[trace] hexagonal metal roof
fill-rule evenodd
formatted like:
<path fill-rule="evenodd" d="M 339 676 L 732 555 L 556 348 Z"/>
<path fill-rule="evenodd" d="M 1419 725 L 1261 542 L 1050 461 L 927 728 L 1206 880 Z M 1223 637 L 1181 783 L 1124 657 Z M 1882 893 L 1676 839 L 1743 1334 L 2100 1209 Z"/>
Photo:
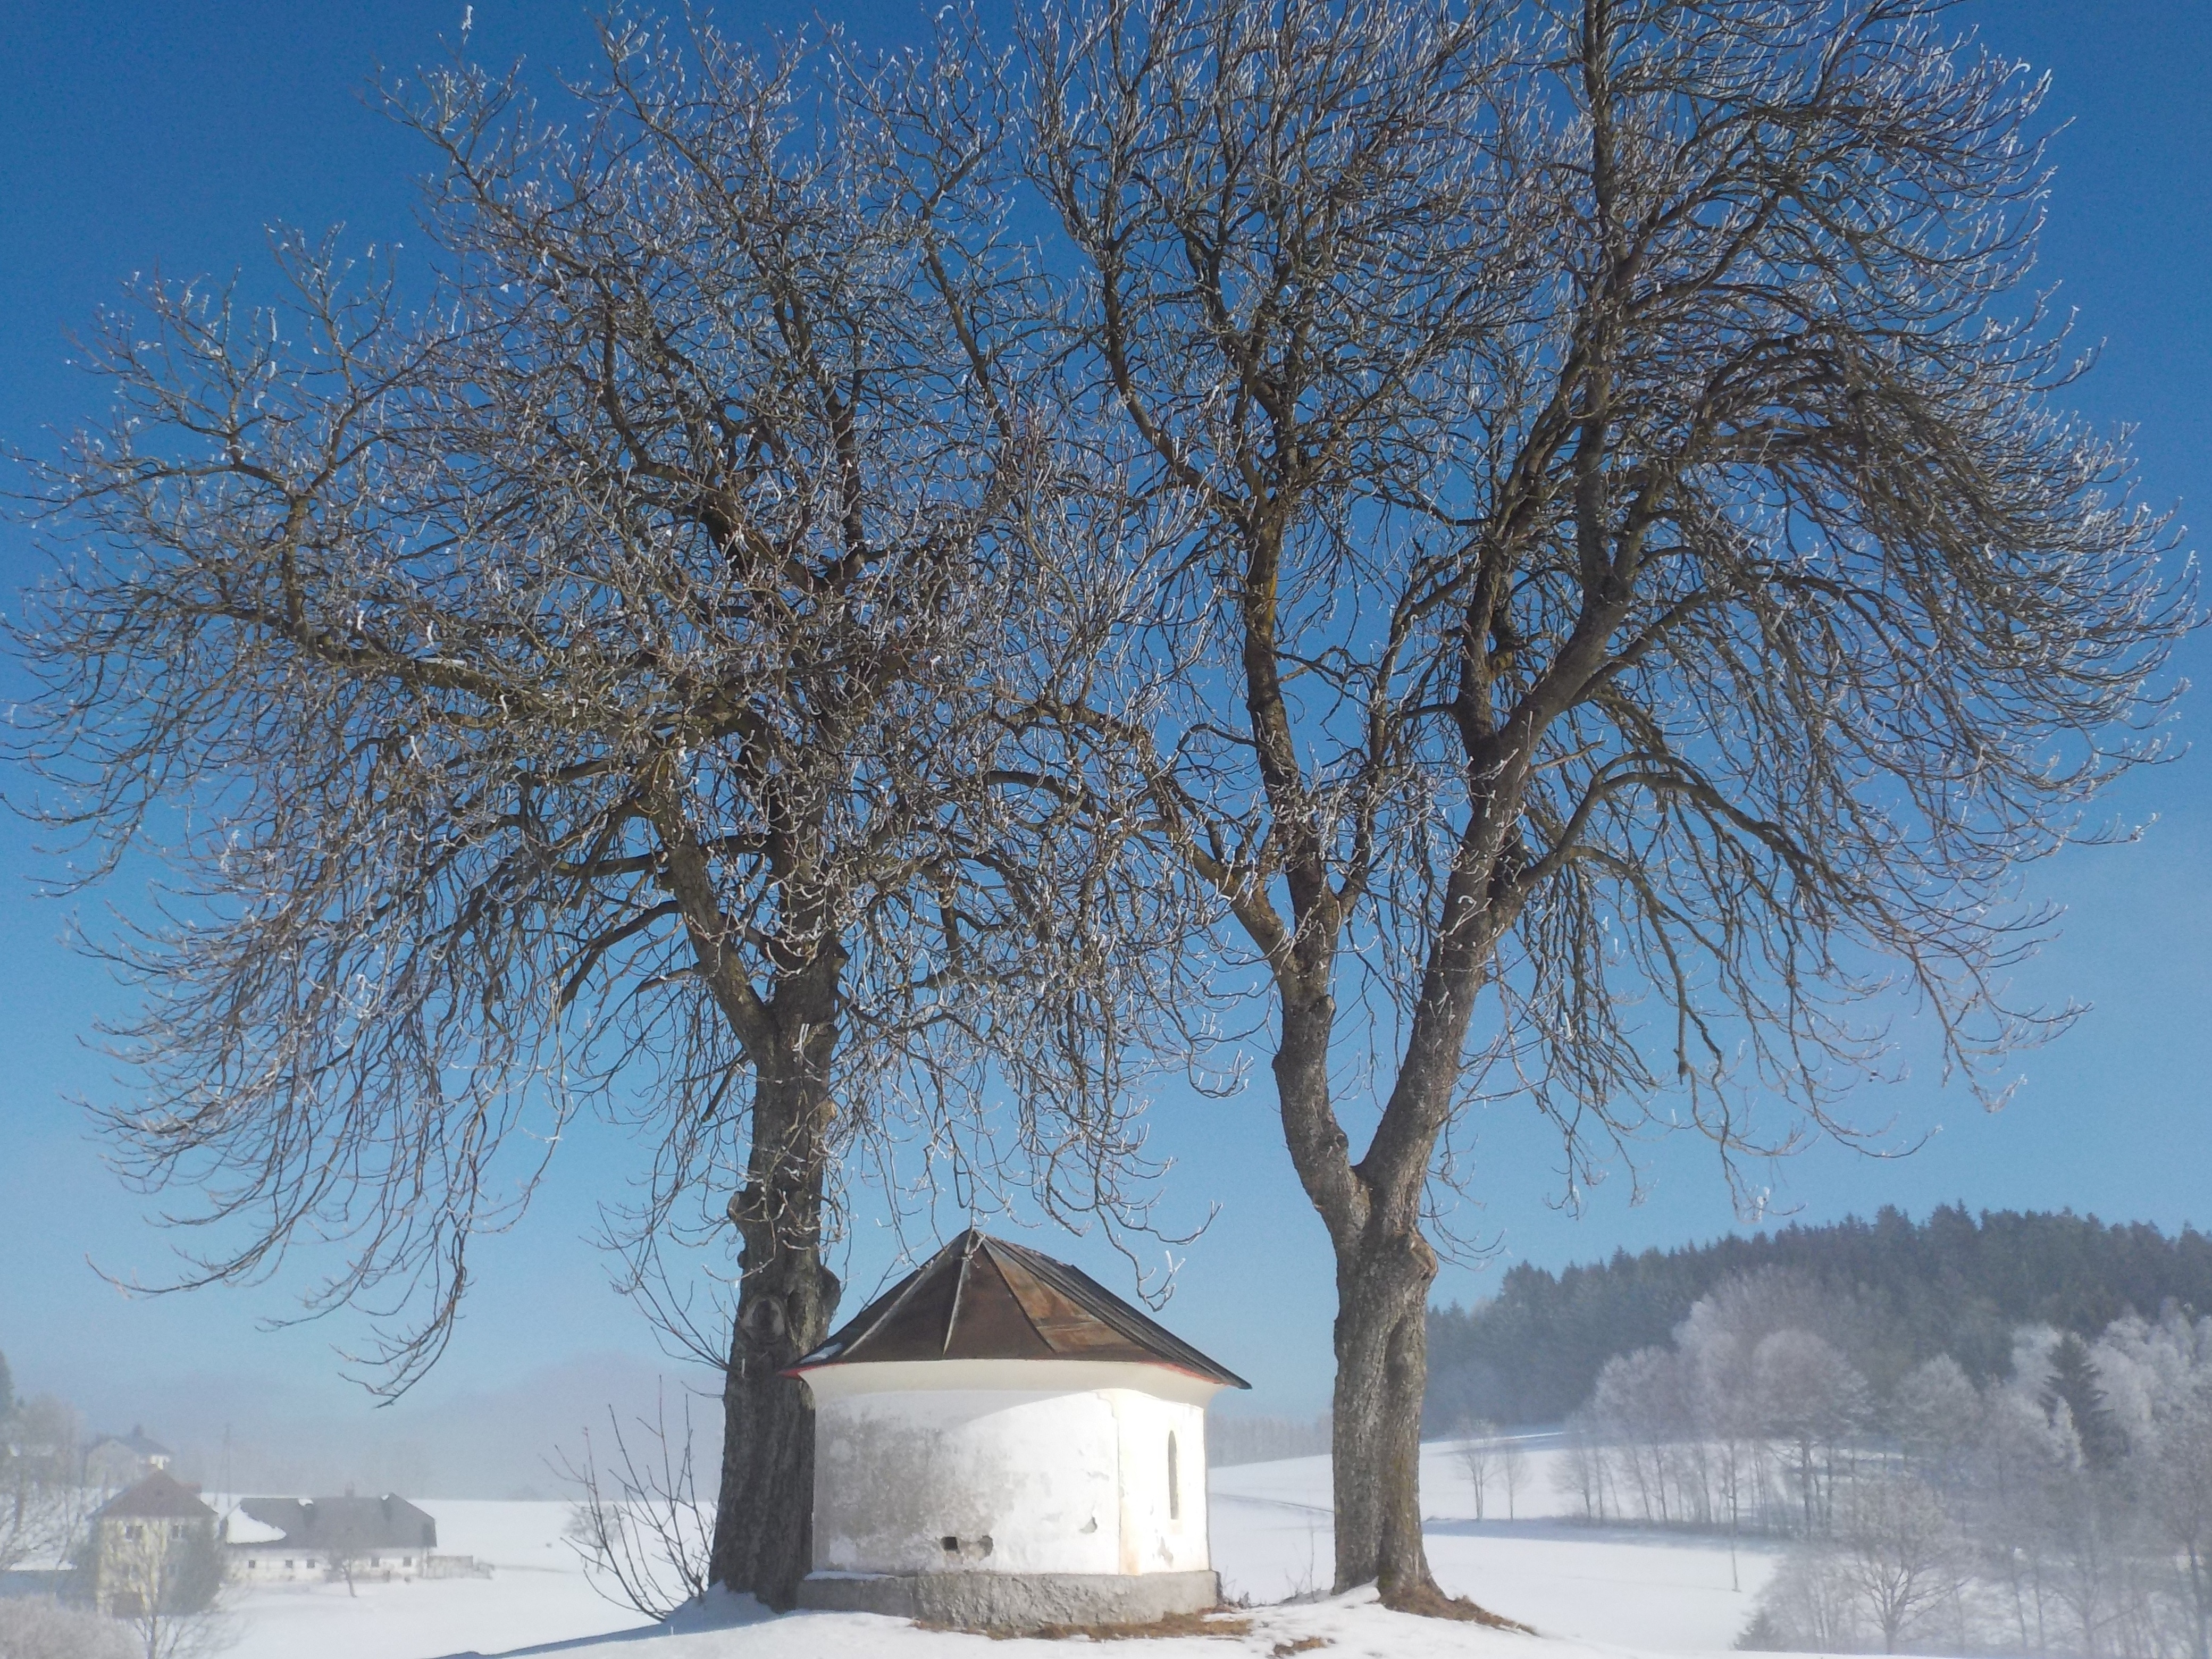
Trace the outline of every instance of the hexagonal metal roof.
<path fill-rule="evenodd" d="M 969 1229 L 864 1310 L 788 1370 L 791 1376 L 831 1365 L 896 1361 L 971 1359 L 1092 1360 L 1161 1364 L 1229 1387 L 1249 1388 L 1243 1379 L 1212 1360 L 1076 1268 L 1022 1246 Z"/>

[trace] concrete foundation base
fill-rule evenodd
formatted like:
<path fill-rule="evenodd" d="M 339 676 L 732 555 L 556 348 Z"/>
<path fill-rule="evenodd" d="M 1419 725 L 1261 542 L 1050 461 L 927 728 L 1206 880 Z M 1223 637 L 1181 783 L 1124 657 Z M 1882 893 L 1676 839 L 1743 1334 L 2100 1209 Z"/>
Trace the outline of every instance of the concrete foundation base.
<path fill-rule="evenodd" d="M 1206 1571 L 1128 1575 L 953 1571 L 916 1574 L 814 1574 L 800 1583 L 798 1605 L 811 1609 L 872 1612 L 969 1629 L 1019 1629 L 1050 1625 L 1147 1624 L 1171 1615 L 1207 1611 L 1220 1604 L 1218 1574 Z"/>

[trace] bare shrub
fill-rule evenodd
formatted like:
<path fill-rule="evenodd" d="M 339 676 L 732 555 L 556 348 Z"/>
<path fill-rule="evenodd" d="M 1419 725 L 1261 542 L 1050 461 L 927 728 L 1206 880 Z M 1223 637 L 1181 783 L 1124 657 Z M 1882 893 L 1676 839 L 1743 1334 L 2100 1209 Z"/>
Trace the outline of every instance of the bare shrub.
<path fill-rule="evenodd" d="M 7 1659 L 131 1659 L 135 1650 L 128 1632 L 114 1621 L 43 1598 L 0 1599 L 0 1656 Z"/>
<path fill-rule="evenodd" d="M 1869 1629 L 1853 1593 L 1838 1568 L 1835 1553 L 1826 1547 L 1808 1544 L 1792 1549 L 1760 1594 L 1752 1623 L 1736 1644 L 1740 1648 L 1778 1651 L 1852 1652 L 1865 1649 Z"/>
<path fill-rule="evenodd" d="M 659 1620 L 705 1592 L 708 1585 L 714 1505 L 700 1495 L 695 1456 L 696 1438 L 690 1395 L 684 1399 L 680 1431 L 671 1429 L 662 1390 L 653 1419 L 637 1418 L 627 1432 L 611 1407 L 606 1441 L 611 1451 L 603 1468 L 590 1431 L 585 1431 L 580 1462 L 562 1455 L 559 1471 L 581 1491 L 565 1534 L 595 1589 L 605 1597 Z"/>

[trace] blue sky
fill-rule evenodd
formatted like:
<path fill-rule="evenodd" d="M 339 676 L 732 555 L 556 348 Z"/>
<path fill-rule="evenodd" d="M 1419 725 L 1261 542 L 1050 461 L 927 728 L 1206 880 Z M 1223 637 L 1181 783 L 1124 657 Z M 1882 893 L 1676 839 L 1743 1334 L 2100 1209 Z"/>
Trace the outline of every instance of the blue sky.
<path fill-rule="evenodd" d="M 190 7 L 0 0 L 0 439 L 32 448 L 83 413 L 87 388 L 66 368 L 67 339 L 132 271 L 224 272 L 261 258 L 267 222 L 344 223 L 356 244 L 407 235 L 416 149 L 362 101 L 369 75 L 433 57 L 461 16 L 459 4 L 297 5 L 212 0 Z M 1860 1097 L 1856 1116 L 1929 1141 L 1911 1158 L 1881 1163 L 1821 1147 L 1778 1171 L 1778 1203 L 1811 1218 L 1960 1200 L 1974 1207 L 2069 1206 L 2115 1218 L 2212 1224 L 2212 750 L 2198 750 L 2124 787 L 2115 811 L 2148 826 L 2139 845 L 2074 851 L 2031 872 L 2030 893 L 2067 907 L 2062 937 L 2021 979 L 2034 995 L 2094 1005 L 2072 1034 L 2022 1062 L 2025 1085 L 1995 1118 L 1924 1079 Z M 65 1094 L 126 1088 L 84 1044 L 94 1017 L 119 994 L 58 942 L 68 910 L 33 894 L 40 863 L 20 821 L 0 820 L 0 1340 L 25 1385 L 68 1392 L 102 1419 L 155 1420 L 181 1379 L 251 1379 L 302 1408 L 340 1416 L 368 1409 L 340 1378 L 331 1346 L 344 1324 L 265 1334 L 258 1322 L 295 1308 L 312 1261 L 261 1287 L 152 1301 L 121 1296 L 88 1265 L 158 1277 L 165 1248 L 145 1202 L 106 1173 Z M 2212 9 L 2185 0 L 2006 0 L 1963 9 L 1995 46 L 2053 72 L 2058 171 L 2042 272 L 2105 355 L 2074 401 L 2100 423 L 2135 425 L 2147 498 L 2205 523 L 2212 439 Z M 1255 1404 L 1302 1412 L 1326 1401 L 1331 1296 L 1326 1249 L 1276 1141 L 1269 1098 L 1259 1091 L 1224 1103 L 1163 1102 L 1157 1143 L 1182 1160 L 1166 1194 L 1170 1215 L 1218 1214 L 1183 1264 L 1170 1322 L 1261 1385 Z M 495 1388 L 587 1352 L 653 1351 L 585 1240 L 598 1199 L 616 1194 L 629 1149 L 599 1129 L 566 1146 L 544 1200 L 517 1233 L 487 1244 L 459 1340 L 426 1394 Z M 1504 1261 L 1565 1261 L 1715 1234 L 1735 1224 L 1709 1153 L 1686 1139 L 1646 1148 L 1647 1200 L 1632 1207 L 1623 1177 L 1598 1190 L 1578 1219 L 1556 1211 L 1555 1157 L 1539 1126 L 1507 1109 L 1477 1123 L 1480 1204 L 1461 1224 L 1499 1246 L 1492 1265 L 1448 1271 L 1442 1297 L 1480 1296 Z M 472 46 L 491 61 L 524 55 L 536 71 L 588 58 L 588 16 L 563 0 L 526 5 L 478 0 Z M 913 27 L 919 7 L 820 8 L 866 39 L 890 41 Z M 0 526 L 0 602 L 9 605 L 37 562 L 21 531 Z M 1127 1273 L 1093 1242 L 1038 1238 L 1124 1288 Z M 722 8 L 726 21 L 788 26 L 817 12 L 783 3 Z M 852 1275 L 865 1290 L 885 1259 L 864 1216 Z M 2184 650 L 2184 671 L 2207 679 L 2202 640 Z M 2206 724 L 2201 696 L 2185 704 L 2184 738 Z M 0 666 L 0 703 L 21 686 Z"/>

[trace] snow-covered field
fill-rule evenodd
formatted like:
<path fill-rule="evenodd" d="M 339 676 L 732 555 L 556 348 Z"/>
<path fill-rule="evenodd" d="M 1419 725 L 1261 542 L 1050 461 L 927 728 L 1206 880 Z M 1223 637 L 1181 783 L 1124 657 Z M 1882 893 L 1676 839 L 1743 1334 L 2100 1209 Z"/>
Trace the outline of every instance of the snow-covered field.
<path fill-rule="evenodd" d="M 425 1500 L 420 1504 L 438 1522 L 440 1553 L 472 1556 L 493 1567 L 491 1577 L 422 1583 L 362 1583 L 353 1597 L 343 1583 L 271 1586 L 240 1593 L 232 1604 L 240 1635 L 232 1659 L 424 1659 L 460 1651 L 495 1652 L 637 1627 L 640 1617 L 601 1598 L 585 1579 L 574 1554 L 561 1539 L 569 1512 L 563 1503 Z"/>
<path fill-rule="evenodd" d="M 1566 1520 L 1551 1486 L 1553 1453 L 1534 1449 L 1509 1522 L 1502 1493 L 1493 1492 L 1488 1519 L 1474 1522 L 1472 1489 L 1453 1450 L 1433 1445 L 1423 1466 L 1431 1558 L 1442 1584 L 1542 1632 L 1543 1641 L 1384 1613 L 1369 1595 L 1283 1607 L 1264 1606 L 1328 1588 L 1331 1550 L 1328 1461 L 1312 1458 L 1216 1470 L 1211 1481 L 1212 1552 L 1229 1595 L 1252 1602 L 1251 1629 L 1238 1637 L 1146 1642 L 1141 1659 L 1275 1652 L 1316 1637 L 1336 1656 L 1482 1656 L 1482 1659 L 1588 1659 L 1594 1652 L 1717 1653 L 1730 1647 L 1774 1559 L 1761 1548 L 1743 1549 L 1735 1589 L 1726 1546 L 1588 1528 Z M 238 1659 L 428 1659 L 536 1649 L 605 1659 L 829 1659 L 879 1653 L 1013 1659 L 1024 1651 L 1066 1656 L 1066 1644 L 1006 1643 L 921 1631 L 898 1621 L 859 1614 L 805 1613 L 769 1620 L 736 1602 L 660 1631 L 597 1596 L 560 1537 L 568 1516 L 563 1504 L 431 1502 L 442 1553 L 471 1554 L 494 1566 L 491 1578 L 362 1587 L 354 1598 L 339 1584 L 264 1589 L 240 1597 Z"/>
<path fill-rule="evenodd" d="M 1729 1648 L 1751 1617 L 1751 1604 L 1777 1559 L 1764 1546 L 1739 1550 L 1735 1589 L 1726 1542 L 1587 1525 L 1571 1520 L 1552 1481 L 1557 1454 L 1543 1445 L 1529 1450 L 1511 1520 L 1500 1518 L 1508 1505 L 1493 1474 L 1485 1521 L 1475 1522 L 1472 1487 L 1455 1446 L 1425 1446 L 1422 1477 L 1431 1565 L 1443 1587 L 1543 1632 L 1658 1653 L 1710 1652 Z M 1331 1550 L 1328 1461 L 1318 1457 L 1215 1470 L 1211 1480 L 1212 1553 L 1229 1594 L 1266 1603 L 1329 1587 Z"/>

